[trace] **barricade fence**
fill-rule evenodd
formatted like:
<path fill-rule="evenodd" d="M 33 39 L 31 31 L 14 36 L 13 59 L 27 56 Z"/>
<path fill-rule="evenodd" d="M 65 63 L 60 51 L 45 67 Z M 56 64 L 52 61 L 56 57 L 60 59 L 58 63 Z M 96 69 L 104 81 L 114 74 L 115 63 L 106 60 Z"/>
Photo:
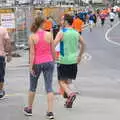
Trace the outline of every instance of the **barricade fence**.
<path fill-rule="evenodd" d="M 63 14 L 68 13 L 73 14 L 75 10 L 75 8 L 71 7 L 72 8 L 68 7 L 43 7 L 45 8 L 30 6 L 16 6 L 18 7 L 8 8 L 0 8 L 0 25 L 8 29 L 10 35 L 13 43 L 15 46 L 16 47 L 23 47 L 23 48 L 27 46 L 28 44 L 28 39 L 30 32 L 30 27 L 32 23 L 37 11 L 39 10 L 41 14 L 47 17 L 49 16 L 53 17 L 55 21 L 59 24 L 60 23 L 60 19 Z"/>

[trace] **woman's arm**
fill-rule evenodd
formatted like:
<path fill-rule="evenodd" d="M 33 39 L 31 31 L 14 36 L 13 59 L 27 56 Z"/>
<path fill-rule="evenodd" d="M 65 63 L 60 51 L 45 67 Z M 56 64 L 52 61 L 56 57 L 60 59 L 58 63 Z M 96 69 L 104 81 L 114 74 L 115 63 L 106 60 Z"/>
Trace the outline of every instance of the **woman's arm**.
<path fill-rule="evenodd" d="M 56 59 L 56 55 L 54 43 L 53 36 L 54 35 L 50 34 L 50 38 L 51 46 L 52 55 L 54 60 Z"/>
<path fill-rule="evenodd" d="M 30 52 L 29 53 L 30 67 L 30 72 L 32 72 L 33 65 L 34 61 L 35 54 L 34 45 L 34 41 L 33 36 L 32 34 L 29 38 L 29 42 L 28 40 L 29 44 Z"/>

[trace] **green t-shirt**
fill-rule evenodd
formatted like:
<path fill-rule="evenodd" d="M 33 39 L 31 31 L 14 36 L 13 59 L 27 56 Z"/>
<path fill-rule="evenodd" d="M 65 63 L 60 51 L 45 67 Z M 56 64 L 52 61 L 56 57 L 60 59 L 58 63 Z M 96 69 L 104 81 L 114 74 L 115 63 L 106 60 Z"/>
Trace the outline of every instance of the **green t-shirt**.
<path fill-rule="evenodd" d="M 75 64 L 77 63 L 78 49 L 79 38 L 80 34 L 75 30 L 71 28 L 63 28 L 62 30 L 63 34 L 63 38 L 60 43 L 60 57 L 58 62 L 61 64 Z"/>

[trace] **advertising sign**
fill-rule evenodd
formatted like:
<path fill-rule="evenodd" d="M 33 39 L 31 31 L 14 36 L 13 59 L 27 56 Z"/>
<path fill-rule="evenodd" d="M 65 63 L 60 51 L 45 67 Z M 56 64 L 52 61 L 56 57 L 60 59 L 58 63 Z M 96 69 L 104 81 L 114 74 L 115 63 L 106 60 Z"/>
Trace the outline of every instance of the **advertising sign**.
<path fill-rule="evenodd" d="M 1 16 L 1 21 L 0 22 L 2 27 L 9 29 L 14 29 L 15 27 L 15 17 L 14 13 L 2 13 Z"/>

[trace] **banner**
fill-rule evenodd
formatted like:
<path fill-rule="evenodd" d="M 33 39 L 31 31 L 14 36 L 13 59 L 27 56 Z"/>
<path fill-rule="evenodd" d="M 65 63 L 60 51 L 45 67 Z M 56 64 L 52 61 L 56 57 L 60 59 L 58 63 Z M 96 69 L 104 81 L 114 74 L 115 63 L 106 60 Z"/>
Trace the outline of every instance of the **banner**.
<path fill-rule="evenodd" d="M 15 17 L 14 13 L 3 13 L 1 14 L 1 18 L 0 22 L 2 27 L 9 29 L 14 29 L 15 27 Z"/>

